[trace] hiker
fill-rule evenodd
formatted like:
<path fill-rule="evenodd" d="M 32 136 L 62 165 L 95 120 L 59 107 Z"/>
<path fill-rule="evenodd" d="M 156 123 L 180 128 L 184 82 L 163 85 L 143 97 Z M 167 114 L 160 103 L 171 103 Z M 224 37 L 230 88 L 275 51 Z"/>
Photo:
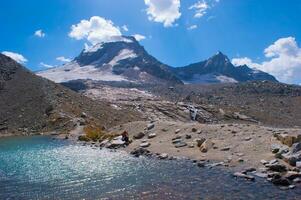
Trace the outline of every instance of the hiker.
<path fill-rule="evenodd" d="M 125 141 L 126 144 L 129 144 L 129 136 L 127 131 L 124 131 L 122 134 L 122 141 Z"/>

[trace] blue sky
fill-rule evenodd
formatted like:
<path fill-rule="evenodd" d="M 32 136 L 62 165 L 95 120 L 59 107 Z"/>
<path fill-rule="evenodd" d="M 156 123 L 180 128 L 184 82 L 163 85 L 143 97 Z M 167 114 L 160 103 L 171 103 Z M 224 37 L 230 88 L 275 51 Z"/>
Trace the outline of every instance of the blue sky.
<path fill-rule="evenodd" d="M 140 41 L 147 51 L 164 63 L 177 67 L 204 60 L 219 51 L 225 53 L 236 64 L 246 64 L 271 73 L 284 82 L 301 84 L 301 52 L 300 48 L 301 38 L 301 0 L 295 0 L 169 0 L 50 0 L 46 1 L 34 0 L 11 0 L 1 2 L 0 13 L 1 28 L 0 35 L 0 52 L 7 52 L 18 53 L 24 57 L 23 62 L 28 68 L 34 71 L 45 69 L 45 65 L 56 66 L 78 55 L 86 43 L 91 46 L 92 40 L 84 36 L 80 38 L 70 37 L 71 25 L 79 25 L 81 20 L 90 20 L 94 15 L 106 20 L 111 20 L 111 25 L 119 30 L 121 34 L 128 35 L 140 34 L 146 37 Z M 67 59 L 56 59 L 61 56 Z M 123 28 L 125 24 L 128 31 Z"/>

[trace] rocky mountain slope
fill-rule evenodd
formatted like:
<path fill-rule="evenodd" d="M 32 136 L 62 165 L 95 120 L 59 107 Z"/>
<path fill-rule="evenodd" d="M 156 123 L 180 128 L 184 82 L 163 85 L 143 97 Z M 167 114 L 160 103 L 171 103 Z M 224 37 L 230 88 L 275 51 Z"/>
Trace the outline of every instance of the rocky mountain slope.
<path fill-rule="evenodd" d="M 45 71 L 40 72 L 37 74 L 56 82 L 66 82 L 74 80 L 84 80 L 88 79 L 96 81 L 115 82 L 129 82 L 135 84 L 182 84 L 182 82 L 171 72 L 170 67 L 160 62 L 146 52 L 144 48 L 138 43 L 134 37 L 124 37 L 120 41 L 97 44 L 82 51 L 80 55 L 71 62 L 63 66 Z"/>
<path fill-rule="evenodd" d="M 15 135 L 20 134 L 29 134 L 54 131 L 61 132 L 72 129 L 78 122 L 85 123 L 94 122 L 100 125 L 109 127 L 121 123 L 130 121 L 138 118 L 136 113 L 129 111 L 115 110 L 110 104 L 101 102 L 95 102 L 88 98 L 72 91 L 60 85 L 41 77 L 37 76 L 10 58 L 0 54 L 0 135 L 11 134 Z"/>
<path fill-rule="evenodd" d="M 185 83 L 225 83 L 230 82 L 234 83 L 237 82 L 241 82 L 261 80 L 265 80 L 277 82 L 275 78 L 267 73 L 249 68 L 247 65 L 239 66 L 235 66 L 230 62 L 229 58 L 220 52 L 219 52 L 207 60 L 186 66 L 173 69 L 174 73 Z"/>

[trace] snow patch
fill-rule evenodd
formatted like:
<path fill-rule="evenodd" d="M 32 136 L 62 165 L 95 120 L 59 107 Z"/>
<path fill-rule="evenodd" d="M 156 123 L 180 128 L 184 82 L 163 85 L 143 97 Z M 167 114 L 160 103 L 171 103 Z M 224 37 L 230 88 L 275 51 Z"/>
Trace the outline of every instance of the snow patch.
<path fill-rule="evenodd" d="M 216 79 L 220 81 L 222 83 L 236 83 L 238 82 L 234 79 L 230 77 L 222 75 L 218 76 L 216 76 Z"/>
<path fill-rule="evenodd" d="M 87 79 L 98 81 L 128 81 L 126 78 L 120 75 L 113 74 L 112 70 L 110 68 L 106 70 L 101 70 L 93 65 L 81 66 L 79 66 L 79 64 L 75 62 L 71 62 L 61 67 L 39 72 L 36 74 L 38 75 L 51 80 L 58 83 L 67 82 L 72 80 Z"/>
<path fill-rule="evenodd" d="M 114 65 L 118 64 L 118 62 L 122 60 L 136 58 L 137 56 L 134 52 L 133 50 L 127 49 L 122 49 L 117 56 L 114 57 L 108 64 L 112 65 L 110 66 L 116 66 Z"/>

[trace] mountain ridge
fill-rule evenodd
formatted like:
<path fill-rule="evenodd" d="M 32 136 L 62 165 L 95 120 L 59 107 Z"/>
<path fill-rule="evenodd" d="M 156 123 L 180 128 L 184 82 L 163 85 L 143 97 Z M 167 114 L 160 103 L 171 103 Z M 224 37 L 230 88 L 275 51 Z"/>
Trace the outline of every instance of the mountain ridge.
<path fill-rule="evenodd" d="M 88 80 L 114 82 L 129 82 L 135 84 L 176 84 L 213 83 L 236 82 L 241 82 L 257 80 L 265 80 L 277 82 L 276 78 L 264 72 L 250 68 L 246 65 L 240 66 L 234 66 L 226 55 L 220 52 L 206 60 L 180 67 L 173 67 L 161 62 L 149 54 L 141 44 L 133 37 L 123 36 L 122 40 L 104 43 L 100 43 L 84 49 L 74 60 L 60 67 L 54 68 L 44 71 L 39 72 L 36 74 L 57 82 L 65 82 L 77 80 Z"/>

